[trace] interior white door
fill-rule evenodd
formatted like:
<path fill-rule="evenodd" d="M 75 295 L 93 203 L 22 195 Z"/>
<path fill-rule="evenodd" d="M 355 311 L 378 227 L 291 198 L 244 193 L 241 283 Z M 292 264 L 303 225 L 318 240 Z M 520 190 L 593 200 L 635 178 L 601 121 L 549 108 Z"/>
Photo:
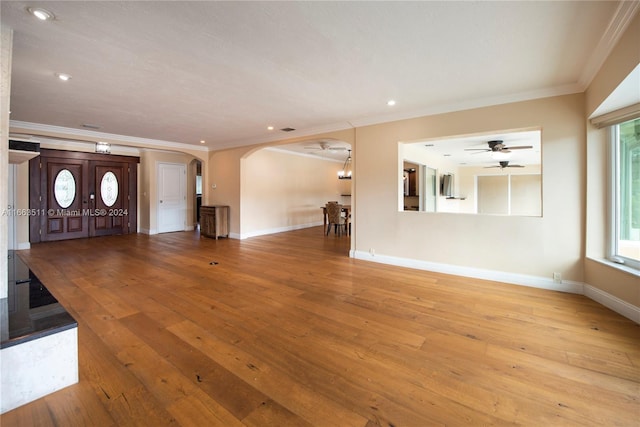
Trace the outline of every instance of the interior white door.
<path fill-rule="evenodd" d="M 180 231 L 184 231 L 186 227 L 186 212 L 187 208 L 186 197 L 186 164 L 162 163 L 158 163 L 158 233 Z"/>

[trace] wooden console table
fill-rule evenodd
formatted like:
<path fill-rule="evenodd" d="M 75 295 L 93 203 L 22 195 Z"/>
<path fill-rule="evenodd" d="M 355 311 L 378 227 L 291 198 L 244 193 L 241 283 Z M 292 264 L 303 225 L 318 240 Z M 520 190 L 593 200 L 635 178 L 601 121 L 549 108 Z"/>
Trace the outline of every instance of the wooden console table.
<path fill-rule="evenodd" d="M 229 206 L 217 205 L 211 206 L 200 206 L 200 229 L 201 235 L 217 239 L 222 236 L 229 237 Z"/>

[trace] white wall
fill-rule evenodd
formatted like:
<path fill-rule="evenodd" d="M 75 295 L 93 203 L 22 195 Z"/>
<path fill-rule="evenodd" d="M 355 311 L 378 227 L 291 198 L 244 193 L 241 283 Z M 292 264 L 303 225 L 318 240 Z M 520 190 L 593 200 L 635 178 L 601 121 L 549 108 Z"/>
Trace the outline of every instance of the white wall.
<path fill-rule="evenodd" d="M 242 214 L 241 225 L 242 233 L 241 238 L 320 225 L 324 222 L 321 208 L 328 200 L 347 201 L 344 197 L 344 184 L 351 181 L 337 179 L 337 171 L 342 168 L 342 163 L 313 158 L 309 156 L 294 155 L 270 149 L 263 149 L 253 153 L 242 161 L 241 196 L 241 206 Z"/>

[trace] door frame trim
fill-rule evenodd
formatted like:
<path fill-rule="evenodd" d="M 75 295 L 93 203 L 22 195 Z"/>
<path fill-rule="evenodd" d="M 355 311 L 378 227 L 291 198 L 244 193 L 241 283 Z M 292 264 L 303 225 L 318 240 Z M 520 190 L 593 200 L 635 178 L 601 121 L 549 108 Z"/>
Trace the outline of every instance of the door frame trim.
<path fill-rule="evenodd" d="M 165 232 L 160 230 L 160 208 L 161 202 L 160 200 L 161 188 L 160 169 L 161 165 L 179 166 L 182 168 L 184 180 L 182 188 L 183 188 L 183 201 L 181 205 L 184 212 L 183 219 L 183 226 L 181 231 L 187 231 L 187 189 L 186 187 L 187 183 L 186 174 L 188 165 L 185 163 L 161 161 L 156 161 L 156 224 L 155 231 L 157 232 L 152 234 L 160 234 Z"/>
<path fill-rule="evenodd" d="M 93 161 L 107 161 L 128 163 L 130 171 L 129 188 L 129 194 L 132 196 L 129 204 L 129 218 L 130 222 L 129 233 L 137 233 L 138 197 L 138 165 L 140 162 L 140 158 L 135 156 L 127 156 L 63 150 L 50 149 L 40 148 L 40 155 L 34 158 L 29 161 L 29 208 L 39 212 L 47 208 L 42 206 L 41 171 L 42 159 L 78 160 Z M 29 243 L 37 243 L 43 241 L 40 234 L 41 226 L 39 216 L 29 216 Z"/>

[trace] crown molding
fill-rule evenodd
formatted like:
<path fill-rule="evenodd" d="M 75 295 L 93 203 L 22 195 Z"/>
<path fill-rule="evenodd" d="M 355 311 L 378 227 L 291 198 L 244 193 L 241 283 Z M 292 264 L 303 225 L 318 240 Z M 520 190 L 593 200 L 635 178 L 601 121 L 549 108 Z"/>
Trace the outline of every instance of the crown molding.
<path fill-rule="evenodd" d="M 591 56 L 584 68 L 579 80 L 580 85 L 584 91 L 590 84 L 619 40 L 622 36 L 633 19 L 640 9 L 640 1 L 621 1 L 608 26 L 598 43 Z"/>
<path fill-rule="evenodd" d="M 346 130 L 354 127 L 349 121 L 315 127 L 299 129 L 290 132 L 282 133 L 275 131 L 273 135 L 266 137 L 245 138 L 221 143 L 216 145 L 215 150 L 220 150 L 236 148 L 244 146 L 263 144 L 273 142 L 280 142 L 291 139 L 296 139 L 308 136 L 317 136 L 321 134 Z"/>
<path fill-rule="evenodd" d="M 350 122 L 353 127 L 359 127 L 379 124 L 387 122 L 404 120 L 453 112 L 462 111 L 499 105 L 565 95 L 583 92 L 583 88 L 578 84 L 569 84 L 533 91 L 529 91 L 506 95 L 474 99 L 415 110 L 393 114 L 351 120 Z"/>
<path fill-rule="evenodd" d="M 311 154 L 288 150 L 281 148 L 277 146 L 270 146 L 263 149 L 265 150 L 275 152 L 283 153 L 283 154 L 314 159 L 314 160 L 318 160 L 332 162 L 340 164 L 344 163 L 344 160 L 340 160 L 329 158 L 319 156 Z"/>
<path fill-rule="evenodd" d="M 84 140 L 88 142 L 95 142 L 102 141 L 111 142 L 115 145 L 130 146 L 141 148 L 147 147 L 163 149 L 186 150 L 206 152 L 211 151 L 208 147 L 154 139 L 143 138 L 100 132 L 83 130 L 43 124 L 11 120 L 10 123 L 10 132 L 28 133 L 39 138 L 45 138 L 51 134 L 61 134 L 69 137 L 69 141 L 78 140 Z"/>
<path fill-rule="evenodd" d="M 79 151 L 89 151 L 93 152 L 95 148 L 94 149 L 95 142 L 91 141 L 63 140 L 56 138 L 55 139 L 44 136 L 39 136 L 37 141 L 33 142 L 39 142 L 41 148 L 58 149 L 71 149 Z M 112 154 L 139 156 L 141 151 L 139 148 L 130 146 L 115 144 L 111 144 Z"/>

